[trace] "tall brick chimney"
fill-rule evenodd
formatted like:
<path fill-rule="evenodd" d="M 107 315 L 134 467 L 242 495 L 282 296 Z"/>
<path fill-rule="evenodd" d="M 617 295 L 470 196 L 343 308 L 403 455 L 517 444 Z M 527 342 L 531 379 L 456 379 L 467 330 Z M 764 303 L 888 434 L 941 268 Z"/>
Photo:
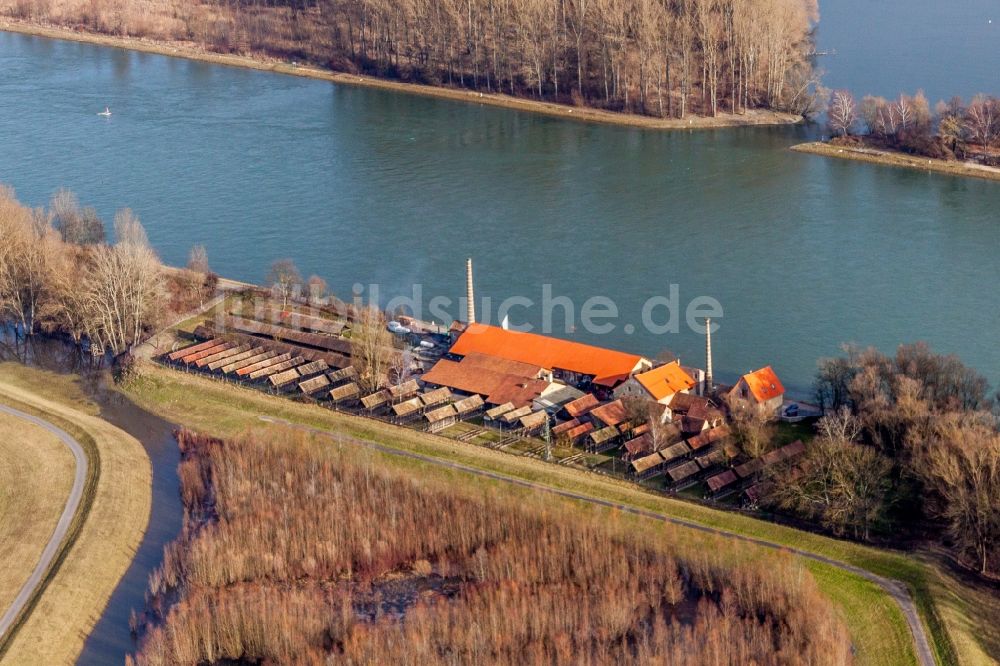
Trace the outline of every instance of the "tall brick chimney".
<path fill-rule="evenodd" d="M 706 356 L 705 383 L 704 394 L 707 395 L 712 391 L 713 387 L 712 347 L 711 338 L 711 318 L 706 318 L 705 322 L 706 330 Z"/>
<path fill-rule="evenodd" d="M 475 306 L 473 280 L 472 263 L 472 259 L 468 257 L 467 262 L 467 323 L 470 324 L 475 323 Z"/>

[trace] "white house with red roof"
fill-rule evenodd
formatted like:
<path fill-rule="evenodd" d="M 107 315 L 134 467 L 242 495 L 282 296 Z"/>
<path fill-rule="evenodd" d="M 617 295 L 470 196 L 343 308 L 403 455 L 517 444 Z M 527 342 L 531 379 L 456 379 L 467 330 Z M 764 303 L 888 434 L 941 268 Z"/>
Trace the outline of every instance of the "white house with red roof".
<path fill-rule="evenodd" d="M 648 399 L 667 406 L 675 394 L 682 393 L 687 393 L 698 386 L 698 381 L 675 360 L 643 372 L 634 374 L 617 388 L 614 393 L 615 398 L 631 397 Z"/>
<path fill-rule="evenodd" d="M 770 365 L 743 375 L 730 391 L 730 395 L 753 404 L 761 406 L 769 413 L 777 413 L 783 404 L 785 388 Z"/>

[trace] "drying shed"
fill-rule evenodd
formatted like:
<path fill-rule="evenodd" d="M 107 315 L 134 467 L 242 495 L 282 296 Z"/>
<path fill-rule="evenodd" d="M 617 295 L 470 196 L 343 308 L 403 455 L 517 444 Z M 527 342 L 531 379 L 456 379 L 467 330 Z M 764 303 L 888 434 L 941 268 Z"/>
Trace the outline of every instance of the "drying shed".
<path fill-rule="evenodd" d="M 439 431 L 456 423 L 457 419 L 457 413 L 453 405 L 447 405 L 425 412 L 424 417 L 428 423 L 427 431 L 434 432 Z"/>
<path fill-rule="evenodd" d="M 653 440 L 649 434 L 644 434 L 627 441 L 624 445 L 626 457 L 631 460 L 636 460 L 653 452 Z"/>
<path fill-rule="evenodd" d="M 419 397 L 424 407 L 427 408 L 446 403 L 452 399 L 452 395 L 449 389 L 443 387 L 421 394 Z"/>
<path fill-rule="evenodd" d="M 453 404 L 456 412 L 459 417 L 465 417 L 475 413 L 484 407 L 484 402 L 479 395 L 475 395 L 459 400 Z"/>
<path fill-rule="evenodd" d="M 507 413 L 516 409 L 512 403 L 505 403 L 505 404 L 494 407 L 485 411 L 485 416 L 487 420 L 495 420 Z"/>
<path fill-rule="evenodd" d="M 265 378 L 269 379 L 275 375 L 289 370 L 305 363 L 305 359 L 301 357 L 295 357 L 288 360 L 261 368 L 249 374 L 250 380 L 255 380 Z"/>
<path fill-rule="evenodd" d="M 402 420 L 412 418 L 421 412 L 423 405 L 419 398 L 413 397 L 396 404 L 392 407 L 394 413 L 397 418 Z"/>
<path fill-rule="evenodd" d="M 592 394 L 587 393 L 583 396 L 564 405 L 566 412 L 573 418 L 578 418 L 584 416 L 600 404 L 599 400 Z"/>
<path fill-rule="evenodd" d="M 729 427 L 724 425 L 705 431 L 698 435 L 687 440 L 692 450 L 698 450 L 711 445 L 727 437 L 730 433 Z"/>
<path fill-rule="evenodd" d="M 204 357 L 194 362 L 195 366 L 199 368 L 205 368 L 215 361 L 228 358 L 248 350 L 251 347 L 248 345 L 234 345 L 210 355 Z"/>
<path fill-rule="evenodd" d="M 272 387 L 279 388 L 283 387 L 297 380 L 301 376 L 296 368 L 291 368 L 291 369 L 269 376 L 268 379 Z"/>
<path fill-rule="evenodd" d="M 666 461 L 672 461 L 689 454 L 691 451 L 690 447 L 685 442 L 679 442 L 660 451 Z"/>
<path fill-rule="evenodd" d="M 224 374 L 230 374 L 238 371 L 243 368 L 251 366 L 265 360 L 273 358 L 277 356 L 277 352 L 266 350 L 262 348 L 256 348 L 252 355 L 238 361 L 228 363 L 220 368 Z"/>
<path fill-rule="evenodd" d="M 557 437 L 580 425 L 579 419 L 574 418 L 570 420 L 560 423 L 552 428 L 552 434 Z"/>
<path fill-rule="evenodd" d="M 622 400 L 614 400 L 614 401 L 601 405 L 590 410 L 590 416 L 597 419 L 606 426 L 617 426 L 627 421 L 627 414 Z"/>
<path fill-rule="evenodd" d="M 221 340 L 212 337 L 211 339 L 170 352 L 166 357 L 171 361 L 177 361 L 183 358 L 212 347 L 216 345 L 221 344 Z"/>
<path fill-rule="evenodd" d="M 521 417 L 519 420 L 521 426 L 526 433 L 537 431 L 543 427 L 548 417 L 547 413 L 543 411 L 537 411 Z"/>
<path fill-rule="evenodd" d="M 387 389 L 393 400 L 397 401 L 402 400 L 406 400 L 418 394 L 420 389 L 416 380 L 411 379 L 397 385 L 389 386 Z"/>
<path fill-rule="evenodd" d="M 695 461 L 689 461 L 667 471 L 668 475 L 674 483 L 680 482 L 696 474 L 700 471 L 700 467 Z"/>
<path fill-rule="evenodd" d="M 520 418 L 529 414 L 532 412 L 531 407 L 526 405 L 522 407 L 509 411 L 500 416 L 500 420 L 509 425 L 519 421 Z"/>
<path fill-rule="evenodd" d="M 710 477 L 706 480 L 710 492 L 715 493 L 736 482 L 738 478 L 732 470 L 727 470 L 725 471 Z"/>
<path fill-rule="evenodd" d="M 594 425 L 590 422 L 586 422 L 567 431 L 566 436 L 569 440 L 574 442 L 580 438 L 590 433 L 594 430 Z"/>
<path fill-rule="evenodd" d="M 361 400 L 362 405 L 365 409 L 374 410 L 384 406 L 390 401 L 391 397 L 388 391 L 381 390 L 363 397 Z"/>
<path fill-rule="evenodd" d="M 317 333 L 308 333 L 285 327 L 256 321 L 235 316 L 227 316 L 224 320 L 224 328 L 252 335 L 266 337 L 278 341 L 289 341 L 301 345 L 321 350 L 336 352 L 349 357 L 351 353 L 351 345 L 349 341 L 338 337 Z"/>
<path fill-rule="evenodd" d="M 189 365 L 195 363 L 201 359 L 208 357 L 237 345 L 230 342 L 220 341 L 215 345 L 184 356 L 181 358 L 182 362 Z"/>
<path fill-rule="evenodd" d="M 360 395 L 360 389 L 358 385 L 352 382 L 333 388 L 329 393 L 330 399 L 336 404 L 352 400 L 356 400 Z"/>
<path fill-rule="evenodd" d="M 358 374 L 356 368 L 353 366 L 348 366 L 327 374 L 331 384 L 336 384 L 347 381 L 352 381 L 358 378 Z"/>
<path fill-rule="evenodd" d="M 601 452 L 614 447 L 616 441 L 620 434 L 614 426 L 609 426 L 590 433 L 589 438 L 591 443 L 588 448 L 595 452 Z"/>
<path fill-rule="evenodd" d="M 303 365 L 298 368 L 299 373 L 303 376 L 307 376 L 328 370 L 329 367 L 325 360 L 318 360 Z"/>
<path fill-rule="evenodd" d="M 631 462 L 632 471 L 638 478 L 643 479 L 652 477 L 660 473 L 662 467 L 666 462 L 658 451 L 640 458 Z"/>
<path fill-rule="evenodd" d="M 764 464 L 760 458 L 756 458 L 735 467 L 734 472 L 741 478 L 747 478 L 764 468 Z"/>
<path fill-rule="evenodd" d="M 723 450 L 715 449 L 704 455 L 695 458 L 696 461 L 703 470 L 713 466 L 723 464 L 727 458 Z"/>
<path fill-rule="evenodd" d="M 301 392 L 307 395 L 314 393 L 330 385 L 329 378 L 325 375 L 320 375 L 301 382 L 298 385 Z"/>

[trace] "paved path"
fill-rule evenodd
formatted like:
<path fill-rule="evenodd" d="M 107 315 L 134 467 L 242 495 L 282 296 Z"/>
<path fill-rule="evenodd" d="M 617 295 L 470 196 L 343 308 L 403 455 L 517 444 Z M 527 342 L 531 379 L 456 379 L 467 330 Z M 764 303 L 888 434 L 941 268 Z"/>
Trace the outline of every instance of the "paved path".
<path fill-rule="evenodd" d="M 391 455 L 400 456 L 443 467 L 579 501 L 601 506 L 726 538 L 777 550 L 782 550 L 847 571 L 867 579 L 882 588 L 900 607 L 912 634 L 918 661 L 921 666 L 937 666 L 925 631 L 912 598 L 904 585 L 898 581 L 879 576 L 861 568 L 810 552 L 708 526 L 660 513 L 560 489 L 473 467 L 383 445 L 342 434 L 296 424 L 283 419 L 261 416 L 261 420 L 285 425 L 312 433 L 329 437 L 339 442 L 347 442 Z"/>
<path fill-rule="evenodd" d="M 64 431 L 41 419 L 4 405 L 0 405 L 0 412 L 41 427 L 57 437 L 69 448 L 75 459 L 76 470 L 72 487 L 65 506 L 50 540 L 46 545 L 36 566 L 16 597 L 11 607 L 6 610 L 0 619 L 0 643 L 4 640 L 6 634 L 35 591 L 41 583 L 48 569 L 58 552 L 82 500 L 89 462 L 80 444 Z"/>

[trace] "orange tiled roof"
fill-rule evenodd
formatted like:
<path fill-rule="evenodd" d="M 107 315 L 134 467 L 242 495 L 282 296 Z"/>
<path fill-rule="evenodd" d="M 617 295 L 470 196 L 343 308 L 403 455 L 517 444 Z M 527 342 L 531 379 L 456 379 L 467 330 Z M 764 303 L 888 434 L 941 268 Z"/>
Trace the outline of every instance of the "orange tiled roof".
<path fill-rule="evenodd" d="M 615 400 L 590 410 L 590 414 L 596 417 L 607 426 L 616 426 L 624 422 L 627 418 L 627 414 L 622 400 Z"/>
<path fill-rule="evenodd" d="M 693 388 L 698 383 L 680 366 L 679 361 L 674 361 L 642 373 L 636 374 L 635 378 L 647 391 L 654 399 L 658 401 L 667 397 Z"/>
<path fill-rule="evenodd" d="M 574 441 L 580 437 L 594 431 L 595 427 L 593 423 L 587 422 L 573 428 L 566 432 L 566 437 Z"/>
<path fill-rule="evenodd" d="M 751 392 L 758 402 L 764 402 L 784 394 L 785 389 L 770 365 L 750 373 L 743 375 L 741 379 L 745 381 Z"/>
<path fill-rule="evenodd" d="M 565 409 L 573 418 L 583 416 L 599 404 L 598 399 L 592 394 L 587 393 L 583 396 L 563 405 Z"/>
<path fill-rule="evenodd" d="M 532 333 L 516 332 L 484 324 L 476 323 L 470 325 L 451 348 L 451 353 L 465 356 L 476 352 L 539 366 L 551 370 L 557 369 L 593 376 L 596 383 L 606 382 L 611 378 L 628 376 L 643 360 L 640 356 Z"/>

